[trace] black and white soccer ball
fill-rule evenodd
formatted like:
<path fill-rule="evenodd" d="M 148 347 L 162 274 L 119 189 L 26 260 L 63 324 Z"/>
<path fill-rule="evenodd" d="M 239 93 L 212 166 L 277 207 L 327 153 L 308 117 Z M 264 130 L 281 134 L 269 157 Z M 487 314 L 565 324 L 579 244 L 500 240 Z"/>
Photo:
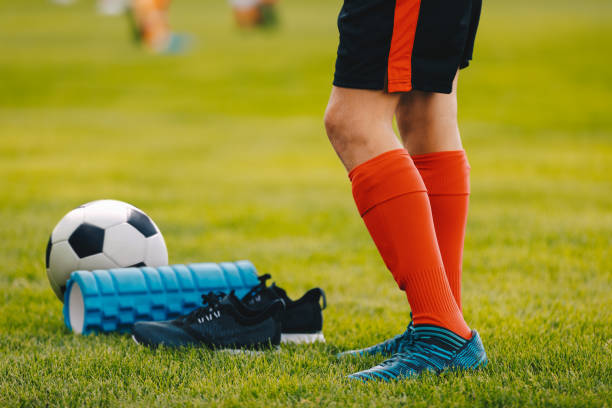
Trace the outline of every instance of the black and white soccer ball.
<path fill-rule="evenodd" d="M 53 289 L 58 298 L 63 301 L 63 297 L 70 274 L 76 270 L 88 270 L 138 266 L 164 266 L 168 264 L 167 248 L 163 237 L 155 223 L 141 210 L 124 202 L 113 200 L 98 200 L 83 205 L 67 213 L 55 227 L 49 239 L 46 251 L 46 269 L 48 278 Z"/>

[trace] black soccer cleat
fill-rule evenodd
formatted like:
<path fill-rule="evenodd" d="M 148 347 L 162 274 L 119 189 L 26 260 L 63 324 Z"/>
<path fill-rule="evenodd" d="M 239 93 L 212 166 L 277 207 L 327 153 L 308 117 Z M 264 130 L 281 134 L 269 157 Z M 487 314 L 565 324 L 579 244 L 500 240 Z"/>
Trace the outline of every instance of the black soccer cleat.
<path fill-rule="evenodd" d="M 280 345 L 281 336 L 281 319 L 284 308 L 283 300 L 277 299 L 256 311 L 245 307 L 233 293 L 227 296 L 217 293 L 210 293 L 202 296 L 203 306 L 186 315 L 170 321 L 152 322 L 136 322 L 133 328 L 133 338 L 137 343 L 152 347 L 163 345 L 167 347 L 204 347 L 215 350 L 260 350 Z"/>
<path fill-rule="evenodd" d="M 243 297 L 242 302 L 249 307 L 258 310 L 267 307 L 270 303 L 281 299 L 285 305 L 285 310 L 282 316 L 282 329 L 281 342 L 286 343 L 303 343 L 326 342 L 322 332 L 323 321 L 322 312 L 326 307 L 326 299 L 324 291 L 319 288 L 314 288 L 305 293 L 300 299 L 294 301 L 287 296 L 286 291 L 272 283 L 271 287 L 266 286 L 266 281 L 272 277 L 268 273 L 259 277 L 260 284 L 251 289 L 252 290 Z"/>

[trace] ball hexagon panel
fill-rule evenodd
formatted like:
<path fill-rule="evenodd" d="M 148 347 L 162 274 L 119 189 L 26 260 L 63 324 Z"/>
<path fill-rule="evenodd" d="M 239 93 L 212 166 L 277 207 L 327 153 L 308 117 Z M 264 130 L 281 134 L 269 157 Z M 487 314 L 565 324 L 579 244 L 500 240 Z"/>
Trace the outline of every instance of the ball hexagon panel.
<path fill-rule="evenodd" d="M 49 238 L 46 249 L 45 256 L 45 266 L 48 270 L 49 266 L 50 256 L 52 245 L 52 238 L 50 235 Z"/>
<path fill-rule="evenodd" d="M 134 209 L 130 209 L 127 222 L 139 231 L 143 236 L 148 238 L 159 232 L 156 227 L 148 216 L 140 211 Z"/>
<path fill-rule="evenodd" d="M 168 255 L 167 250 L 163 236 L 159 233 L 151 237 L 147 238 L 146 254 L 144 259 L 145 265 L 155 267 L 160 266 L 164 266 L 168 265 Z"/>
<path fill-rule="evenodd" d="M 88 223 L 83 223 L 75 229 L 68 239 L 70 245 L 79 258 L 83 258 L 100 253 L 102 252 L 105 239 L 105 233 L 104 229 Z"/>
<path fill-rule="evenodd" d="M 67 240 L 77 227 L 83 223 L 84 215 L 84 208 L 78 208 L 71 211 L 63 217 L 54 229 L 51 236 L 52 240 L 52 243 L 54 243 Z"/>
<path fill-rule="evenodd" d="M 84 222 L 94 225 L 103 229 L 126 222 L 128 209 L 126 207 L 111 203 L 104 203 L 100 202 L 83 208 L 84 212 Z"/>
<path fill-rule="evenodd" d="M 103 253 L 99 253 L 94 255 L 83 258 L 80 259 L 78 263 L 78 269 L 82 270 L 109 269 L 118 267 L 118 265 L 114 262 L 107 256 Z"/>
<path fill-rule="evenodd" d="M 126 223 L 109 228 L 105 232 L 105 236 L 103 250 L 104 254 L 106 255 L 121 267 L 126 267 L 134 265 L 144 261 L 145 254 L 146 240 L 144 236 L 130 224 Z"/>

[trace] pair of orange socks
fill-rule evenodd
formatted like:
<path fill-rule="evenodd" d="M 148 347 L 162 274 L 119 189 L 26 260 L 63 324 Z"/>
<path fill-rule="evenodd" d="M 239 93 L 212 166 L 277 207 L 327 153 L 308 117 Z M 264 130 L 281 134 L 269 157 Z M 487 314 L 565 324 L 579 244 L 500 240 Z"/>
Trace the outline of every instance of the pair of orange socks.
<path fill-rule="evenodd" d="M 464 151 L 440 152 L 411 157 L 405 149 L 397 149 L 382 154 L 354 168 L 349 174 L 352 183 L 353 195 L 359 211 L 386 265 L 393 275 L 399 287 L 406 292 L 412 310 L 414 325 L 431 324 L 444 327 L 467 339 L 471 338 L 471 332 L 463 318 L 460 305 L 461 265 L 469 188 L 469 168 Z"/>

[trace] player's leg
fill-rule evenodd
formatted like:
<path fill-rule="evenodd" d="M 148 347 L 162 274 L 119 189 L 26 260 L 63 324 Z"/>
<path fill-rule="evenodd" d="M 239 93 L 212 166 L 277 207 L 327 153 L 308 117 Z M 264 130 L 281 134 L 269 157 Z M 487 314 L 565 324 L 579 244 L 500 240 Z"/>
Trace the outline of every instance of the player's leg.
<path fill-rule="evenodd" d="M 170 37 L 170 30 L 167 21 L 167 14 L 168 0 L 132 0 L 132 12 L 141 40 L 145 46 L 154 51 L 163 47 Z"/>
<path fill-rule="evenodd" d="M 269 27 L 275 25 L 277 21 L 276 4 L 279 0 L 230 0 L 236 22 L 241 27 L 246 28 L 258 26 L 265 27 Z"/>
<path fill-rule="evenodd" d="M 377 44 L 383 51 L 369 57 L 373 62 L 366 67 L 367 74 L 355 73 L 350 57 L 344 57 L 345 51 L 351 52 L 352 45 L 345 41 L 364 41 L 359 38 L 351 38 L 354 32 L 341 32 L 341 41 L 335 79 L 335 84 L 326 113 L 325 122 L 330 141 L 348 171 L 353 187 L 353 194 L 360 213 L 383 259 L 401 289 L 406 291 L 411 307 L 415 325 L 431 324 L 448 329 L 467 339 L 472 335 L 455 302 L 445 274 L 443 264 L 436 239 L 433 221 L 425 186 L 407 151 L 403 149 L 393 131 L 392 120 L 400 98 L 399 94 L 391 94 L 375 88 L 377 84 L 384 85 L 387 74 L 387 59 L 384 40 Z M 359 20 L 364 16 L 351 18 L 351 6 L 371 6 L 371 13 L 388 13 L 389 2 L 348 1 L 345 5 L 340 17 L 348 15 L 349 21 L 340 27 L 355 24 L 355 28 L 361 28 L 369 22 Z M 383 56 L 382 78 L 372 78 L 371 83 L 364 79 L 370 74 L 381 74 L 371 67 L 376 67 L 379 55 Z M 410 90 L 410 83 L 398 78 L 393 85 L 395 91 Z M 389 36 L 394 29 L 392 21 Z M 414 20 L 417 15 L 412 9 Z M 391 4 L 391 17 L 394 11 Z"/>
<path fill-rule="evenodd" d="M 425 186 L 407 151 L 403 149 L 393 130 L 392 120 L 400 95 L 371 90 L 349 89 L 335 87 L 332 92 L 325 119 L 326 129 L 332 145 L 348 171 L 352 182 L 354 199 L 368 229 L 383 259 L 402 290 L 406 291 L 411 307 L 415 324 L 434 324 L 451 330 L 466 338 L 470 338 L 470 331 L 458 309 L 447 281 L 435 234 L 434 226 Z"/>
<path fill-rule="evenodd" d="M 461 284 L 463 247 L 467 217 L 469 193 L 469 166 L 465 152 L 462 147 L 457 121 L 457 76 L 456 74 L 451 93 L 447 94 L 431 92 L 415 91 L 402 95 L 397 111 L 397 123 L 404 146 L 410 152 L 427 188 L 438 242 L 442 256 L 447 277 L 457 304 L 461 310 Z"/>
<path fill-rule="evenodd" d="M 188 38 L 182 35 L 172 34 L 168 20 L 168 9 L 172 0 L 131 0 L 131 16 L 136 38 L 141 41 L 151 52 L 165 54 L 178 53 L 184 50 L 188 44 Z"/>
<path fill-rule="evenodd" d="M 234 17 L 238 26 L 243 27 L 252 27 L 258 24 L 261 18 L 261 17 L 258 5 L 259 5 L 259 0 L 230 0 L 230 4 L 233 10 Z"/>

